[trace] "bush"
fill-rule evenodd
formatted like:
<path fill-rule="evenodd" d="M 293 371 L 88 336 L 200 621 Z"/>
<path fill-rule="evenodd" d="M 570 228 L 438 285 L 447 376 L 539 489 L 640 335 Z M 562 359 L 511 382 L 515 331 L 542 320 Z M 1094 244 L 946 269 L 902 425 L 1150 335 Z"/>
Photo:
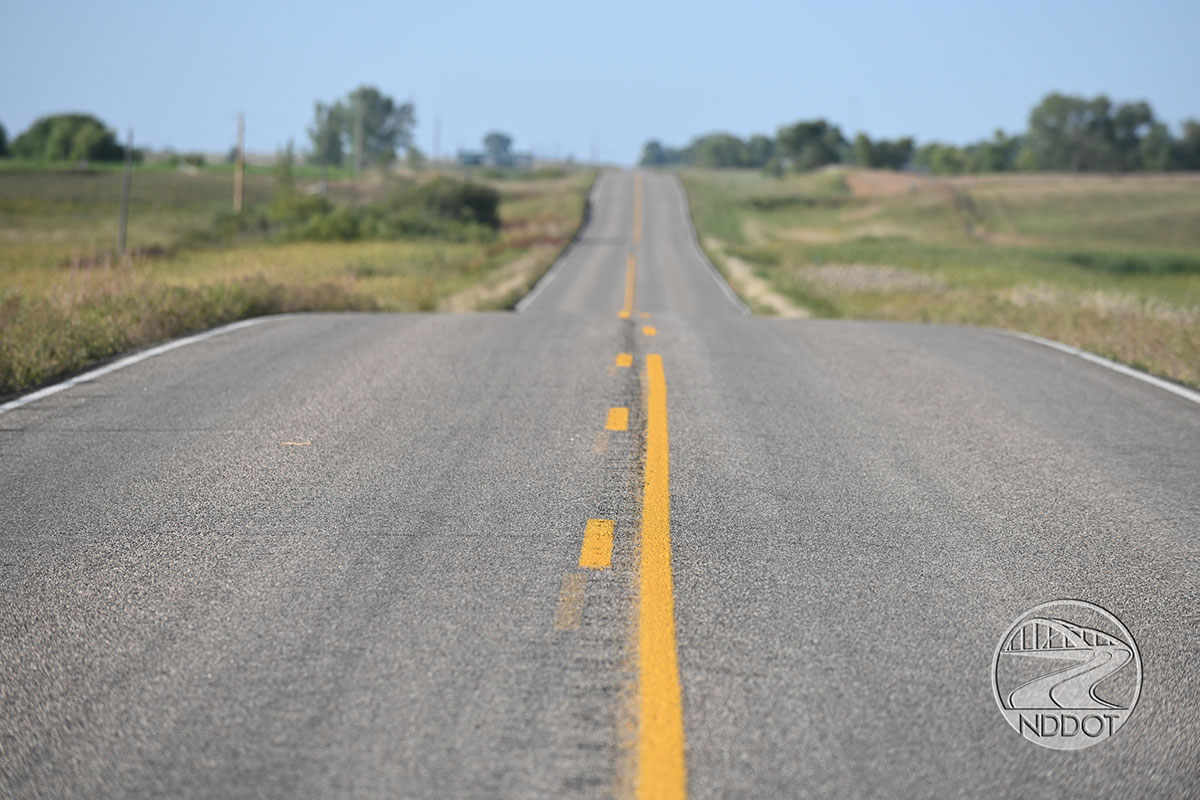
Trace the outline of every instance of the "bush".
<path fill-rule="evenodd" d="M 94 160 L 99 161 L 121 161 L 124 157 L 124 148 L 117 143 L 115 133 L 94 116 L 82 114 L 61 114 L 39 118 L 29 129 L 14 140 L 12 147 L 13 153 L 19 157 L 33 160 L 62 161 Z"/>
<path fill-rule="evenodd" d="M 294 233 L 295 238 L 313 241 L 352 241 L 361 238 L 362 226 L 358 217 L 350 208 L 337 208 L 316 215 L 306 220 Z"/>
<path fill-rule="evenodd" d="M 284 187 L 276 192 L 264 214 L 248 210 L 243 215 L 223 214 L 216 219 L 210 231 L 196 234 L 189 243 L 196 244 L 229 240 L 247 233 L 269 233 L 284 239 L 320 241 L 347 241 L 365 239 L 437 238 L 453 241 L 481 241 L 493 238 L 500 225 L 498 210 L 500 194 L 490 187 L 446 178 L 440 178 L 424 185 L 410 184 L 392 194 L 386 201 L 358 207 L 335 207 L 324 197 L 306 194 Z"/>
<path fill-rule="evenodd" d="M 500 193 L 491 187 L 480 184 L 459 181 L 449 177 L 440 177 L 435 180 L 394 196 L 392 202 L 398 208 L 416 206 L 443 220 L 480 225 L 496 230 L 500 227 L 499 209 Z"/>

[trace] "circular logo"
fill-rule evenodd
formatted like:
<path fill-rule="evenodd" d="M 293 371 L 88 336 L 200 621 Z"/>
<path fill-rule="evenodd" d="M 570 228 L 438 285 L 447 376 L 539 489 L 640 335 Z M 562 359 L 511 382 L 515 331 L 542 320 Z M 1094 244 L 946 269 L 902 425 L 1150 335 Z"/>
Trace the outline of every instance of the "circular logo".
<path fill-rule="evenodd" d="M 995 698 L 1008 724 L 1029 741 L 1056 750 L 1080 750 L 1109 738 L 1128 720 L 1139 698 L 1142 684 L 1142 662 L 1131 633 L 1115 616 L 1097 605 L 1067 598 L 1038 605 L 1019 617 L 1001 638 L 994 657 L 992 679 Z"/>

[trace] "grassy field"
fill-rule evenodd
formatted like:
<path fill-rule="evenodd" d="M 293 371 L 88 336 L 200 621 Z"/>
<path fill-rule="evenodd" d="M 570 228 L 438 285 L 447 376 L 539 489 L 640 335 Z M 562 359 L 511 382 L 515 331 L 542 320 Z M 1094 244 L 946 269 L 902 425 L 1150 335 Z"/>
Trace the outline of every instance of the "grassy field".
<path fill-rule="evenodd" d="M 970 324 L 1024 331 L 1078 346 L 1194 387 L 1200 385 L 1200 175 L 996 175 L 939 179 L 880 171 L 835 169 L 777 179 L 746 171 L 692 171 L 684 174 L 697 226 L 710 255 L 726 273 L 751 272 L 776 294 L 814 316 Z"/>
<path fill-rule="evenodd" d="M 231 171 L 225 166 L 204 168 L 192 174 L 165 167 L 138 168 L 134 179 L 128 235 L 129 254 L 122 260 L 114 256 L 121 179 L 119 169 L 103 168 L 85 172 L 0 162 L 0 396 L 26 389 L 119 353 L 183 333 L 254 315 L 303 310 L 420 310 L 506 307 L 527 290 L 572 238 L 580 222 L 592 174 L 586 171 L 492 183 L 501 193 L 502 229 L 493 241 L 456 242 L 431 239 L 347 242 L 283 242 L 252 239 L 220 246 L 197 244 L 218 214 L 231 208 Z M 370 202 L 390 192 L 397 180 L 373 174 L 355 182 L 343 173 L 330 182 L 330 198 L 343 205 Z M 250 170 L 245 179 L 246 206 L 266 205 L 278 186 L 271 169 Z M 316 172 L 299 171 L 301 189 L 315 180 Z"/>

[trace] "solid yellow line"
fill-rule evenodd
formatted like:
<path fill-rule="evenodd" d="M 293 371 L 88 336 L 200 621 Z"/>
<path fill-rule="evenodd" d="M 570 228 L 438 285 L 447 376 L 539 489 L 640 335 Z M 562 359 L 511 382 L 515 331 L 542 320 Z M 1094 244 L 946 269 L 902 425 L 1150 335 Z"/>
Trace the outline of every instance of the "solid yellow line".
<path fill-rule="evenodd" d="M 634 307 L 636 283 L 636 256 L 631 253 L 627 255 L 627 266 L 625 279 L 624 300 L 624 305 L 618 316 L 624 319 L 628 319 L 631 315 Z"/>
<path fill-rule="evenodd" d="M 642 329 L 643 334 L 650 336 L 655 336 L 657 332 L 656 328 L 652 326 L 644 326 Z"/>
<path fill-rule="evenodd" d="M 631 353 L 619 353 L 616 357 L 616 367 L 631 367 L 633 362 L 633 357 Z"/>
<path fill-rule="evenodd" d="M 661 355 L 647 355 L 647 401 L 646 450 L 639 573 L 638 670 L 637 797 L 642 798 L 684 798 L 686 794 L 686 775 L 680 682 L 678 673 L 670 541 L 669 451 L 667 417 L 667 391 Z"/>
<path fill-rule="evenodd" d="M 605 429 L 611 431 L 626 431 L 628 428 L 628 421 L 629 411 L 627 407 L 611 407 L 608 412 Z"/>
<path fill-rule="evenodd" d="M 610 566 L 613 543 L 614 521 L 606 519 L 588 519 L 586 527 L 579 562 L 579 567 L 591 569 L 605 569 Z"/>

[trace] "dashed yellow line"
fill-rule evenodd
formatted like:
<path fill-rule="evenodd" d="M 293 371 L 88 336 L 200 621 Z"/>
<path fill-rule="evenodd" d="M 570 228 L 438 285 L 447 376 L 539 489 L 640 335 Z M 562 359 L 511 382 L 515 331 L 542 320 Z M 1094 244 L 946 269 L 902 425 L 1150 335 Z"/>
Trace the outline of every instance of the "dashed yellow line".
<path fill-rule="evenodd" d="M 642 329 L 642 333 L 647 336 L 655 336 L 657 333 L 656 327 L 652 326 L 644 326 Z"/>
<path fill-rule="evenodd" d="M 609 409 L 605 425 L 605 429 L 609 431 L 626 431 L 628 428 L 628 421 L 629 411 L 627 407 L 613 407 Z"/>
<path fill-rule="evenodd" d="M 631 367 L 633 362 L 633 357 L 631 353 L 620 353 L 617 354 L 615 363 L 617 367 Z"/>
<path fill-rule="evenodd" d="M 610 566 L 613 543 L 614 521 L 606 519 L 588 519 L 586 527 L 579 562 L 580 568 L 595 569 L 606 569 Z"/>
<path fill-rule="evenodd" d="M 686 794 L 686 774 L 681 696 L 677 659 L 670 538 L 669 450 L 667 416 L 667 390 L 661 355 L 651 354 L 646 357 L 647 387 L 646 453 L 642 510 L 638 605 L 638 691 L 637 774 L 636 791 L 638 798 L 684 798 Z"/>

